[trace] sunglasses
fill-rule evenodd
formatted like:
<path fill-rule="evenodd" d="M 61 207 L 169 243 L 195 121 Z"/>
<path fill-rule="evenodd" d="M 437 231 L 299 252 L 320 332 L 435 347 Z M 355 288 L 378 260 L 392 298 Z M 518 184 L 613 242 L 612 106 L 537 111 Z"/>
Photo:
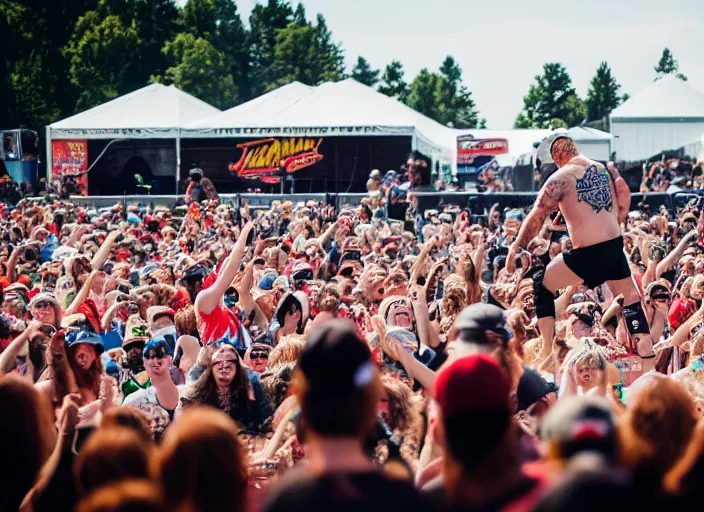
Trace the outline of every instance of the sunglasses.
<path fill-rule="evenodd" d="M 269 351 L 265 350 L 259 350 L 255 351 L 252 351 L 250 355 L 250 359 L 268 359 L 269 355 Z"/>
<path fill-rule="evenodd" d="M 35 304 L 35 308 L 42 309 L 51 307 L 53 305 L 48 301 L 39 301 Z"/>
<path fill-rule="evenodd" d="M 148 343 L 145 347 L 143 351 L 143 359 L 162 359 L 171 354 L 169 352 L 168 346 L 165 341 L 161 340 L 156 340 Z"/>
<path fill-rule="evenodd" d="M 237 361 L 236 359 L 227 359 L 229 360 L 224 360 L 216 362 L 211 365 L 214 367 L 220 367 L 226 365 L 229 367 L 236 365 Z"/>

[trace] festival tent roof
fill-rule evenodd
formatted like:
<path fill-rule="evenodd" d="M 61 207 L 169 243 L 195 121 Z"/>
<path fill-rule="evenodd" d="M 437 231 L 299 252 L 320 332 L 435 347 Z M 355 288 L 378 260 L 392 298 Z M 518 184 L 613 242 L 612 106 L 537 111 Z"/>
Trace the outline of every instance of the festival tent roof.
<path fill-rule="evenodd" d="M 417 112 L 404 104 L 352 79 L 336 82 L 326 82 L 316 87 L 309 87 L 296 82 L 280 88 L 254 100 L 221 113 L 195 122 L 183 133 L 183 137 L 230 137 L 299 135 L 304 136 L 405 135 L 414 136 L 415 148 L 427 155 L 442 155 L 449 159 L 454 158 L 457 132 Z"/>
<path fill-rule="evenodd" d="M 695 89 L 686 82 L 681 80 L 674 75 L 667 75 L 651 84 L 643 90 L 612 111 L 610 115 L 612 121 L 626 119 L 659 119 L 704 118 L 704 93 Z"/>
<path fill-rule="evenodd" d="M 52 124 L 48 127 L 52 138 L 85 138 L 89 139 L 130 138 L 174 138 L 178 136 L 179 129 L 200 119 L 220 112 L 220 110 L 172 86 L 155 83 L 68 118 Z"/>

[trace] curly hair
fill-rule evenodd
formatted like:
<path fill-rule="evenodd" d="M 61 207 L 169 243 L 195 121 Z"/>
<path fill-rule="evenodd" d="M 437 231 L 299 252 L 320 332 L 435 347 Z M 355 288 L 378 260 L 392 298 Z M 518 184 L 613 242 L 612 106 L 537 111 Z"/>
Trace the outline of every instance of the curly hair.
<path fill-rule="evenodd" d="M 272 410 L 276 410 L 281 404 L 287 396 L 296 366 L 296 362 L 285 362 L 269 368 L 264 372 L 259 377 L 264 393 L 265 398 L 269 404 Z"/>
<path fill-rule="evenodd" d="M 272 368 L 282 364 L 297 362 L 305 345 L 305 338 L 301 335 L 293 334 L 288 336 L 282 337 L 280 341 L 274 349 L 270 353 L 268 361 L 269 367 Z"/>

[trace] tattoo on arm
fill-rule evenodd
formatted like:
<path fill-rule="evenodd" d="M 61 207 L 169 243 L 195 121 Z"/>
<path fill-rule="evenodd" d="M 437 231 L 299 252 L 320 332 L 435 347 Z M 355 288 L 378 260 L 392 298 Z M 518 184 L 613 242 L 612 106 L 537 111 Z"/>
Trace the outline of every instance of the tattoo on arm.
<path fill-rule="evenodd" d="M 568 185 L 564 176 L 553 176 L 548 180 L 539 194 L 536 203 L 524 222 L 516 239 L 515 244 L 521 248 L 525 248 L 531 239 L 535 237 L 549 215 L 559 207 L 559 203 L 564 199 L 568 189 Z"/>

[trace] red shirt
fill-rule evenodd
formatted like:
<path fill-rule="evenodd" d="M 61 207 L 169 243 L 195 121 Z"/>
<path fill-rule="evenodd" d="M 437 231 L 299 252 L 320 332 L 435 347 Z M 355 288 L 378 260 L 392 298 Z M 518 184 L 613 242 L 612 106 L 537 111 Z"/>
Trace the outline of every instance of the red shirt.
<path fill-rule="evenodd" d="M 679 297 L 674 299 L 668 314 L 668 321 L 673 331 L 680 327 L 696 310 L 696 304 L 692 300 Z"/>
<path fill-rule="evenodd" d="M 199 311 L 200 321 L 198 327 L 199 333 L 201 337 L 201 342 L 205 345 L 219 340 L 223 338 L 227 335 L 237 348 L 247 348 L 245 340 L 242 339 L 241 327 L 241 323 L 239 319 L 233 311 L 219 304 L 211 313 L 207 314 Z"/>

